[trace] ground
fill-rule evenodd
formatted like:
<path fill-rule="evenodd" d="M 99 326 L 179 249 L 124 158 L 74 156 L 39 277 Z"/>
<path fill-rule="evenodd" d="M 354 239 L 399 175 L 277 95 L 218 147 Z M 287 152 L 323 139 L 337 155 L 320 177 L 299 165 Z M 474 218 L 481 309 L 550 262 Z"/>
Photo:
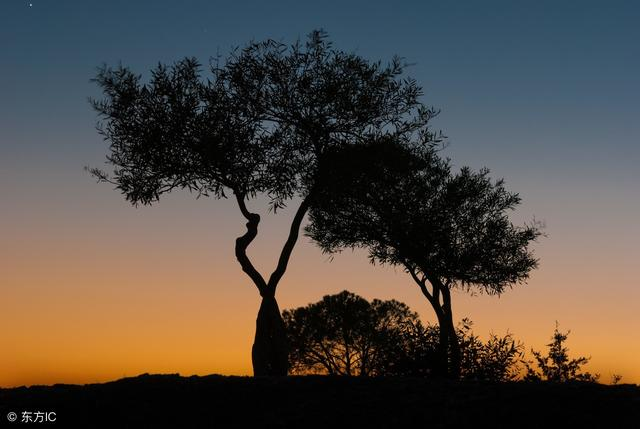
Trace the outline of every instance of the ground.
<path fill-rule="evenodd" d="M 248 427 L 271 428 L 398 428 L 407 427 L 440 428 L 499 428 L 604 427 L 609 428 L 640 427 L 640 387 L 635 385 L 611 386 L 581 383 L 574 384 L 458 382 L 409 378 L 367 378 L 314 376 L 277 378 L 227 377 L 218 375 L 183 377 L 176 375 L 145 375 L 101 384 L 39 386 L 0 389 L 0 428 L 44 425 L 53 427 L 116 428 L 174 427 L 179 428 L 243 428 Z M 31 412 L 32 420 L 38 412 L 55 412 L 55 423 L 22 423 L 24 411 Z M 16 412 L 16 422 L 9 422 L 6 416 L 11 412 Z"/>

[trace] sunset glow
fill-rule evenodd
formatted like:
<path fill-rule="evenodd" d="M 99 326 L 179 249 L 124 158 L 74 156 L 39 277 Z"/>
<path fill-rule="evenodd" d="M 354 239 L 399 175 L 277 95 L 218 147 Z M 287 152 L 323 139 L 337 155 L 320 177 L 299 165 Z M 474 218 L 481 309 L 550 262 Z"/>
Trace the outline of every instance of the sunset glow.
<path fill-rule="evenodd" d="M 82 167 L 103 167 L 107 146 L 94 129 L 96 118 L 86 99 L 100 94 L 91 80 L 98 65 L 124 63 L 146 76 L 158 61 L 170 62 L 193 54 L 206 64 L 209 57 L 252 39 L 294 40 L 319 27 L 326 28 L 338 47 L 383 62 L 398 54 L 414 65 L 407 72 L 425 88 L 425 101 L 443 110 L 433 124 L 450 138 L 443 152 L 456 166 L 489 167 L 494 178 L 505 177 L 507 189 L 520 193 L 524 204 L 511 216 L 515 223 L 543 220 L 546 234 L 533 247 L 540 263 L 527 284 L 516 285 L 500 297 L 454 292 L 454 318 L 470 318 L 479 337 L 510 332 L 530 349 L 542 350 L 549 341 L 557 320 L 561 331 L 572 330 L 567 343 L 571 355 L 592 356 L 586 368 L 607 384 L 614 373 L 623 375 L 622 383 L 640 383 L 640 287 L 636 275 L 640 254 L 640 128 L 638 124 L 640 77 L 640 8 L 602 10 L 589 2 L 571 7 L 548 2 L 523 11 L 506 4 L 493 14 L 476 5 L 463 10 L 436 3 L 391 12 L 389 2 L 358 2 L 346 7 L 333 2 L 323 10 L 289 1 L 270 8 L 263 4 L 215 6 L 199 0 L 193 8 L 169 2 L 151 10 L 139 4 L 73 1 L 28 3 L 7 0 L 0 7 L 0 351 L 0 387 L 40 384 L 102 382 L 143 373 L 218 374 L 252 375 L 251 350 L 260 295 L 234 258 L 234 243 L 246 224 L 232 200 L 198 199 L 184 191 L 173 192 L 151 207 L 131 207 L 111 185 L 97 183 Z M 436 323 L 432 310 L 410 277 L 399 269 L 370 265 L 365 251 L 346 251 L 331 258 L 302 236 L 276 294 L 281 309 L 298 307 L 346 289 L 367 298 L 395 299 L 406 303 L 426 321 Z M 268 213 L 262 196 L 251 206 L 263 216 L 258 237 L 248 250 L 265 277 L 272 273 L 294 210 Z"/>

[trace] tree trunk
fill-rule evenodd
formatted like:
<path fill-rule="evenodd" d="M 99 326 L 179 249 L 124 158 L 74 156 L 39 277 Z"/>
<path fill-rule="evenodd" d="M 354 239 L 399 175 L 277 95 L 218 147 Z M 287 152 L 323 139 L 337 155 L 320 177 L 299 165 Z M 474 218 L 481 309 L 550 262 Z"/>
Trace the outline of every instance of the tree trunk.
<path fill-rule="evenodd" d="M 446 322 L 448 333 L 449 331 L 448 337 L 449 343 L 448 347 L 449 351 L 449 367 L 447 376 L 452 379 L 459 379 L 461 374 L 461 351 L 453 320 L 452 315 L 449 311 L 446 316 L 447 320 Z"/>
<path fill-rule="evenodd" d="M 449 364 L 447 376 L 452 379 L 459 379 L 461 372 L 461 354 L 460 347 L 453 319 L 451 303 L 450 289 L 446 286 L 442 289 L 443 301 L 443 320 L 445 328 L 448 332 L 448 337 L 449 343 L 448 347 L 449 351 Z"/>
<path fill-rule="evenodd" d="M 449 336 L 449 330 L 445 315 L 443 314 L 441 309 L 437 309 L 436 312 L 438 318 L 439 332 L 439 348 L 437 368 L 435 372 L 438 377 L 447 377 L 449 374 L 449 347 L 450 343 Z"/>
<path fill-rule="evenodd" d="M 271 296 L 263 297 L 256 321 L 256 332 L 254 342 L 252 349 L 252 359 L 254 376 L 286 376 L 288 372 L 288 345 L 286 335 L 285 326 L 275 297 Z"/>
<path fill-rule="evenodd" d="M 256 332 L 252 352 L 252 360 L 254 376 L 286 376 L 288 372 L 288 347 L 285 327 L 275 296 L 277 285 L 285 272 L 292 252 L 298 237 L 301 223 L 310 205 L 309 195 L 303 200 L 297 210 L 291 225 L 288 237 L 281 251 L 277 266 L 267 282 L 253 265 L 246 252 L 248 247 L 257 235 L 260 216 L 249 211 L 245 202 L 246 193 L 234 188 L 234 194 L 241 212 L 247 221 L 245 234 L 237 238 L 235 249 L 236 257 L 243 270 L 252 280 L 263 297 L 256 321 Z"/>
<path fill-rule="evenodd" d="M 438 319 L 439 329 L 439 349 L 437 366 L 435 370 L 436 375 L 453 379 L 459 379 L 461 372 L 461 351 L 453 321 L 450 290 L 448 282 L 443 283 L 438 276 L 429 276 L 426 271 L 417 268 L 410 264 L 405 264 L 405 266 L 420 288 L 423 294 L 431 304 Z M 432 292 L 429 291 L 426 285 L 427 279 L 432 286 Z M 421 271 L 423 273 L 422 277 L 418 276 Z M 439 301 L 442 295 L 442 303 Z"/>

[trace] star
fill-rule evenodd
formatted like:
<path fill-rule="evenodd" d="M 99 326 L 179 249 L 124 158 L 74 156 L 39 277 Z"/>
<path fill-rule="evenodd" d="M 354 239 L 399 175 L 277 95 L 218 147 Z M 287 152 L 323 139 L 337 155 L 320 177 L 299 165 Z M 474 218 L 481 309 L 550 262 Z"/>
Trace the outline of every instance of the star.
<path fill-rule="evenodd" d="M 33 4 L 31 3 L 29 3 L 29 7 L 33 7 Z"/>

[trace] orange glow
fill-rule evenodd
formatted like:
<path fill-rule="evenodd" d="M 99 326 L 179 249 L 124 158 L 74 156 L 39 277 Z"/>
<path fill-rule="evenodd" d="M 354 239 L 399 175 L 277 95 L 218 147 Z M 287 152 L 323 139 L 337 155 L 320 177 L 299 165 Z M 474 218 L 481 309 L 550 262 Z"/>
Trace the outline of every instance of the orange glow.
<path fill-rule="evenodd" d="M 79 204 L 85 215 L 72 220 L 36 212 L 27 213 L 22 220 L 28 228 L 15 217 L 15 227 L 3 232 L 7 244 L 0 251 L 2 288 L 0 386 L 100 382 L 143 373 L 215 374 L 251 374 L 250 351 L 260 296 L 233 258 L 233 242 L 244 226 L 231 202 L 193 201 L 185 197 L 172 197 L 153 208 L 132 209 L 110 190 L 100 186 L 95 200 Z M 602 374 L 601 381 L 607 383 L 613 373 L 623 374 L 623 382 L 640 382 L 640 370 L 637 366 L 640 344 L 633 340 L 639 320 L 634 302 L 638 302 L 639 292 L 632 288 L 632 271 L 617 270 L 615 282 L 599 266 L 626 267 L 624 260 L 605 255 L 598 266 L 585 264 L 566 255 L 565 242 L 556 239 L 551 235 L 537 246 L 541 264 L 528 285 L 517 286 L 500 297 L 473 296 L 460 292 L 454 295 L 455 318 L 468 317 L 474 321 L 474 331 L 484 338 L 491 331 L 501 334 L 509 330 L 529 348 L 541 350 L 548 341 L 557 319 L 561 330 L 572 330 L 568 344 L 571 354 L 593 356 L 587 370 Z M 277 293 L 281 309 L 300 306 L 345 289 L 370 298 L 397 299 L 407 303 L 426 320 L 434 321 L 430 308 L 408 276 L 399 270 L 370 265 L 363 252 L 344 252 L 331 261 L 303 237 Z M 262 269 L 272 267 L 286 231 L 289 211 L 277 216 L 266 215 L 252 254 Z M 109 213 L 103 212 L 97 198 L 107 198 L 116 208 Z"/>

